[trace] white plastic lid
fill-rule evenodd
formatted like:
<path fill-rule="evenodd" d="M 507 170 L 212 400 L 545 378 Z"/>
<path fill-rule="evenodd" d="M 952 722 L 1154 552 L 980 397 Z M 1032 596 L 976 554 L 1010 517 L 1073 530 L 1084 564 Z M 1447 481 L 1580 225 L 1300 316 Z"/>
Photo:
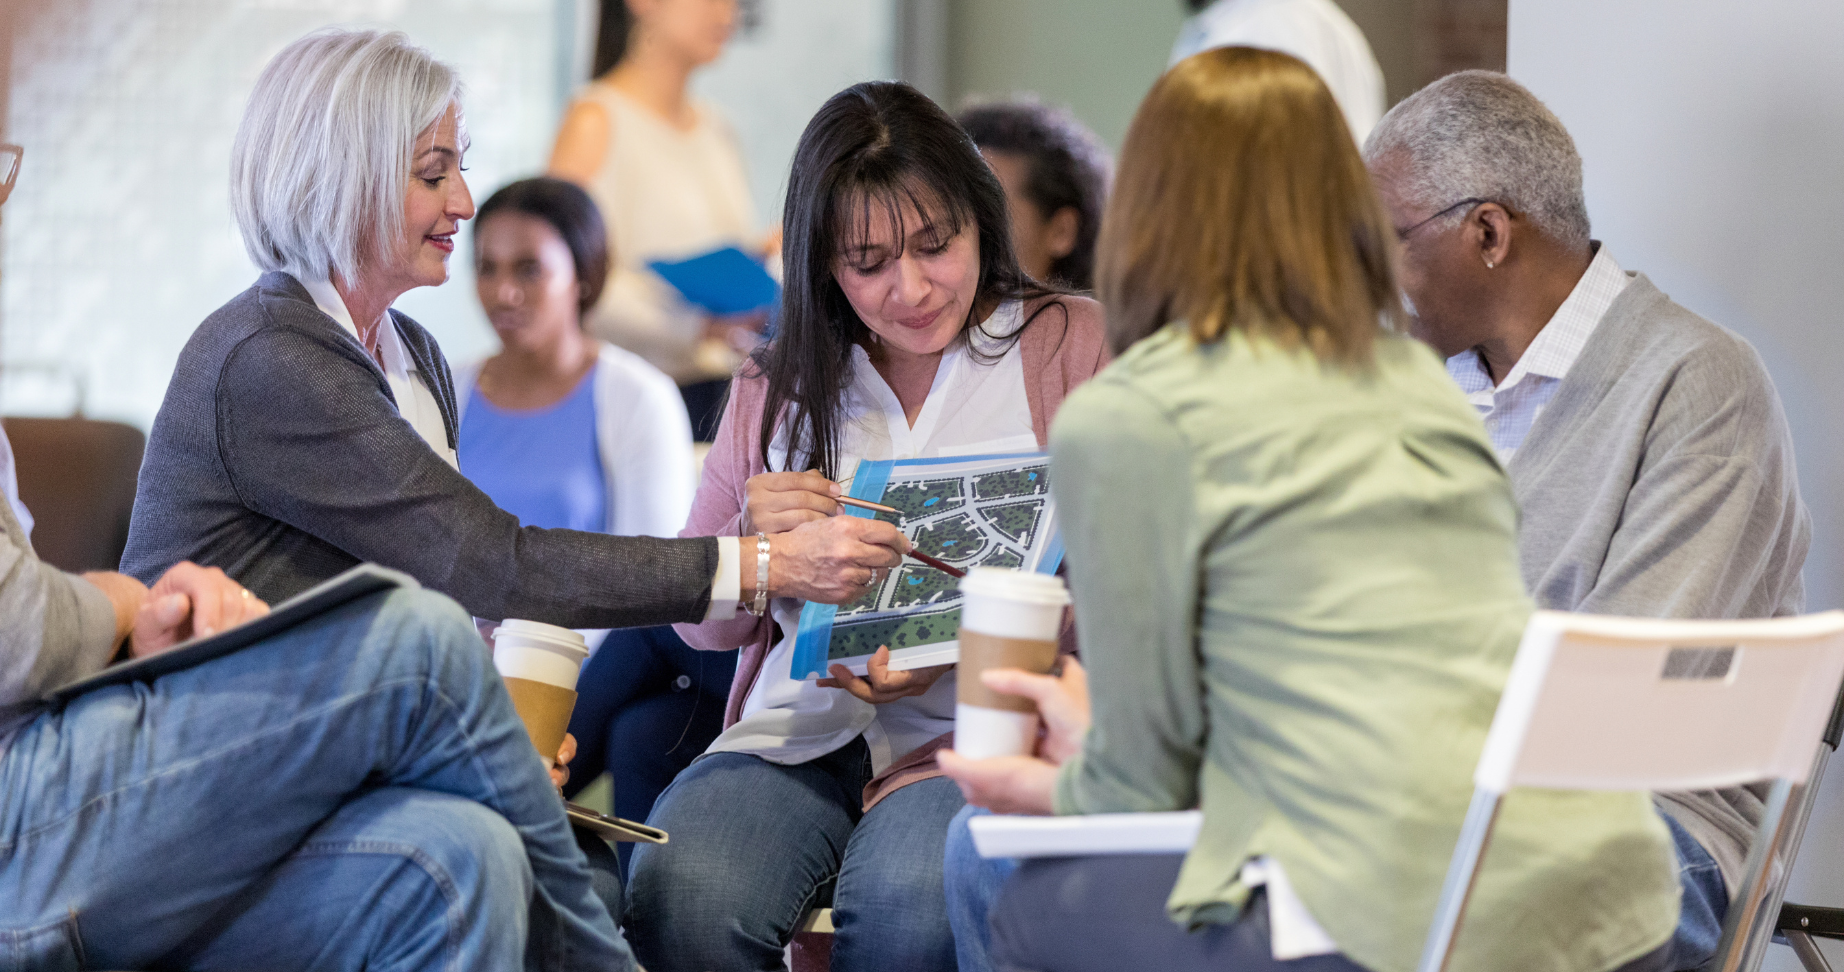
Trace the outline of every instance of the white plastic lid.
<path fill-rule="evenodd" d="M 577 631 L 536 621 L 509 619 L 501 622 L 495 633 L 496 646 L 501 638 L 515 636 L 530 645 L 574 655 L 580 660 L 588 655 L 585 638 Z"/>
<path fill-rule="evenodd" d="M 1049 574 L 1032 573 L 1008 568 L 977 566 L 967 571 L 958 586 L 964 593 L 1007 600 L 1028 605 L 1051 607 L 1061 607 L 1069 604 L 1071 600 L 1062 578 Z"/>

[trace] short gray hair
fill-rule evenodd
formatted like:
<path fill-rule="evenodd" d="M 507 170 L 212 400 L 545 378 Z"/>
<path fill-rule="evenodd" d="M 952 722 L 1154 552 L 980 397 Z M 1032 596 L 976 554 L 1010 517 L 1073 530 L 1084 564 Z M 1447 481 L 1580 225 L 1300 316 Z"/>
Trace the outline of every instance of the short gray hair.
<path fill-rule="evenodd" d="M 460 94 L 459 75 L 398 32 L 331 29 L 314 32 L 290 44 L 269 63 L 257 81 L 236 134 L 231 161 L 231 202 L 248 254 L 265 271 L 282 270 L 306 279 L 326 278 L 336 271 L 345 281 L 356 281 L 363 263 L 391 255 L 403 230 L 403 204 L 418 134 L 436 122 Z"/>
<path fill-rule="evenodd" d="M 1587 246 L 1591 230 L 1583 193 L 1582 163 L 1574 142 L 1556 115 L 1528 90 L 1504 74 L 1473 69 L 1449 75 L 1420 90 L 1394 107 L 1372 131 L 1363 149 L 1366 162 L 1373 164 L 1387 157 L 1398 157 L 1404 179 L 1398 190 L 1406 200 L 1432 212 L 1472 197 L 1497 202 L 1530 219 L 1542 232 L 1566 244 Z"/>

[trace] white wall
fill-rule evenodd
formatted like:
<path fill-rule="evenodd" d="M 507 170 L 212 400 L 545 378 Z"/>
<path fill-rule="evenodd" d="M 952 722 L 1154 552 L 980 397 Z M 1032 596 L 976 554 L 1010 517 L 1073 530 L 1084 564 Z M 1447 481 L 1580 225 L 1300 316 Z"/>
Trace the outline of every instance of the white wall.
<path fill-rule="evenodd" d="M 478 202 L 504 183 L 542 171 L 574 72 L 586 71 L 585 14 L 595 0 L 23 0 L 11 60 L 7 139 L 27 147 L 24 166 L 0 227 L 0 413 L 61 415 L 73 407 L 75 383 L 84 385 L 88 414 L 150 425 L 180 349 L 200 320 L 255 279 L 228 209 L 228 156 L 236 126 L 256 74 L 282 45 L 328 23 L 397 27 L 458 68 L 467 86 L 465 108 L 472 141 L 467 178 Z M 759 27 L 696 80 L 696 88 L 732 120 L 744 149 L 762 222 L 778 220 L 781 188 L 798 134 L 822 100 L 852 82 L 893 73 L 891 0 L 762 0 Z M 431 329 L 452 361 L 468 360 L 495 346 L 471 285 L 471 234 L 463 232 L 446 286 L 407 293 L 396 305 Z"/>
<path fill-rule="evenodd" d="M 1822 0 L 1515 0 L 1510 6 L 1509 72 L 1547 102 L 1575 136 L 1585 161 L 1588 202 L 1596 237 L 1605 240 L 1625 267 L 1645 272 L 1678 302 L 1742 334 L 1760 350 L 1780 391 L 1795 437 L 1803 495 L 1813 514 L 1814 539 L 1805 574 L 1809 609 L 1844 607 L 1844 269 L 1844 39 L 1844 5 Z M 1844 907 L 1844 762 L 1836 763 L 1795 872 L 1791 896 L 1815 904 Z M 1798 969 L 1788 950 L 1775 947 L 1767 969 Z M 1828 949 L 1836 963 L 1844 960 L 1844 949 Z"/>

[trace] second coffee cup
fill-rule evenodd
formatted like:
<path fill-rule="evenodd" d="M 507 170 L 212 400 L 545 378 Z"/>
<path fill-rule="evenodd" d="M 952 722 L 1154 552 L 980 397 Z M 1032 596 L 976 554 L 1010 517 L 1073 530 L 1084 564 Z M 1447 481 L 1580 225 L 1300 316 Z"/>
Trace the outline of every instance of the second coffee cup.
<path fill-rule="evenodd" d="M 1025 697 L 994 692 L 983 684 L 981 673 L 992 668 L 1017 668 L 1040 674 L 1049 673 L 1056 663 L 1063 613 L 1070 600 L 1063 581 L 1055 576 L 1000 568 L 974 567 L 960 583 L 963 601 L 959 641 L 955 750 L 970 759 L 1031 753 L 1039 723 L 1035 703 Z"/>
<path fill-rule="evenodd" d="M 588 656 L 585 640 L 578 631 L 533 621 L 505 620 L 494 633 L 494 663 L 538 753 L 548 769 L 552 765 L 565 737 L 577 695 L 575 689 L 582 665 Z"/>

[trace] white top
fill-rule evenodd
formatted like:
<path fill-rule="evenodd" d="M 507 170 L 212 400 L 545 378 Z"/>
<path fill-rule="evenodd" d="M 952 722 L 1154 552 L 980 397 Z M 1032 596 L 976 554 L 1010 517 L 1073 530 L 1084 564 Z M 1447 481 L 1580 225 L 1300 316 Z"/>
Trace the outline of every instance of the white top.
<path fill-rule="evenodd" d="M 447 446 L 447 432 L 435 397 L 404 348 L 394 326 L 377 328 L 378 350 L 366 349 L 376 359 L 380 358 L 399 412 L 426 443 L 452 467 L 459 471 L 457 452 Z M 718 538 L 719 562 L 713 585 L 713 595 L 704 620 L 725 620 L 733 618 L 740 602 L 740 564 L 737 538 Z M 328 279 L 301 281 L 321 311 L 334 319 L 357 341 L 358 333 L 343 299 Z"/>
<path fill-rule="evenodd" d="M 608 281 L 588 324 L 595 334 L 639 354 L 680 383 L 728 377 L 741 359 L 698 354 L 705 315 L 647 267 L 649 261 L 686 259 L 726 245 L 745 245 L 755 234 L 755 215 L 740 151 L 734 135 L 711 106 L 694 101 L 695 126 L 681 130 L 606 83 L 592 82 L 581 91 L 581 100 L 600 106 L 608 117 L 612 135 L 601 164 L 587 186 L 607 225 L 613 263 Z"/>
<path fill-rule="evenodd" d="M 1324 80 L 1344 114 L 1355 141 L 1361 146 L 1386 110 L 1383 73 L 1359 27 L 1331 0 L 1218 0 L 1186 21 L 1171 56 L 1171 64 L 1208 49 L 1236 45 L 1277 51 L 1297 57 L 1313 68 Z"/>
<path fill-rule="evenodd" d="M 454 469 L 459 469 L 457 451 L 449 446 L 446 426 L 432 391 L 403 346 L 396 328 L 387 311 L 375 333 L 375 347 L 364 347 L 349 311 L 338 291 L 328 279 L 301 280 L 321 311 L 331 317 L 381 365 L 399 413 L 437 454 Z"/>
<path fill-rule="evenodd" d="M 1597 325 L 1630 280 L 1605 247 L 1597 244 L 1598 250 L 1586 272 L 1506 376 L 1496 387 L 1476 349 L 1469 349 L 1446 359 L 1446 369 L 1480 414 L 1490 438 L 1503 463 L 1509 462 L 1591 337 Z"/>
<path fill-rule="evenodd" d="M 846 421 L 841 434 L 841 470 L 855 470 L 858 462 L 1036 450 L 1019 343 L 1014 341 L 999 360 L 982 364 L 958 342 L 945 353 L 915 426 L 909 425 L 900 402 L 860 348 L 854 349 L 853 380 L 846 393 Z M 770 610 L 782 633 L 745 701 L 741 718 L 713 743 L 709 751 L 749 752 L 776 763 L 799 764 L 833 752 L 862 734 L 870 750 L 874 772 L 880 772 L 912 750 L 953 729 L 956 697 L 954 673 L 945 674 L 924 695 L 879 705 L 863 702 L 843 690 L 818 687 L 814 681 L 791 679 L 791 659 L 803 601 L 776 598 Z M 1015 302 L 1002 305 L 986 323 L 986 330 L 999 337 L 1009 336 L 1022 325 L 1022 305 Z M 770 447 L 771 466 L 781 468 L 786 453 L 785 428 Z M 975 330 L 968 333 L 985 348 L 990 340 Z"/>
<path fill-rule="evenodd" d="M 635 354 L 608 344 L 600 344 L 592 391 L 595 416 L 595 435 L 607 489 L 605 533 L 675 538 L 687 521 L 697 482 L 690 426 L 683 400 L 674 381 Z M 454 371 L 459 418 L 463 418 L 484 361 L 477 361 Z"/>
<path fill-rule="evenodd" d="M 3 429 L 0 429 L 0 494 L 10 506 L 21 526 L 24 536 L 29 537 L 34 525 L 32 517 L 19 498 L 16 477 L 15 460 L 8 440 Z"/>

